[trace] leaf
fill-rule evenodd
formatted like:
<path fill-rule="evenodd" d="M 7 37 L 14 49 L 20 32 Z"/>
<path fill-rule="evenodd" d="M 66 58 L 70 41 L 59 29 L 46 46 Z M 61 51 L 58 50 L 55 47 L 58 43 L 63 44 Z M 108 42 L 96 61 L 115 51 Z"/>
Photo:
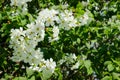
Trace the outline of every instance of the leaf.
<path fill-rule="evenodd" d="M 2 20 L 2 14 L 0 12 L 0 20 Z"/>
<path fill-rule="evenodd" d="M 33 76 L 29 79 L 27 80 L 35 80 L 35 76 Z"/>
<path fill-rule="evenodd" d="M 120 74 L 118 73 L 113 72 L 112 75 L 114 80 L 120 80 Z"/>
<path fill-rule="evenodd" d="M 42 71 L 41 74 L 43 75 L 40 75 L 41 79 L 43 80 L 47 80 L 51 77 L 53 73 L 52 74 L 51 70 L 48 70 L 46 69 Z"/>
<path fill-rule="evenodd" d="M 120 66 L 120 62 L 116 60 L 112 59 L 112 61 L 118 65 L 119 66 Z"/>
<path fill-rule="evenodd" d="M 32 15 L 28 13 L 27 14 L 27 15 L 29 19 L 30 22 L 34 21 L 34 19 Z"/>
<path fill-rule="evenodd" d="M 109 61 L 105 61 L 104 64 L 105 65 L 111 64 L 113 62 Z"/>
<path fill-rule="evenodd" d="M 113 71 L 114 70 L 114 66 L 111 64 L 110 64 L 107 66 L 108 70 L 109 71 Z"/>
<path fill-rule="evenodd" d="M 60 68 L 56 68 L 56 70 L 54 74 L 57 76 L 58 76 L 58 80 L 63 80 L 63 76 L 61 72 L 61 69 Z"/>
<path fill-rule="evenodd" d="M 80 44 L 80 38 L 77 38 L 77 43 Z"/>
<path fill-rule="evenodd" d="M 92 46 L 88 43 L 86 43 L 87 48 L 90 49 L 91 47 Z"/>
<path fill-rule="evenodd" d="M 85 67 L 88 68 L 91 66 L 91 61 L 89 60 L 85 60 L 84 63 Z"/>
<path fill-rule="evenodd" d="M 25 77 L 16 77 L 12 80 L 27 80 L 27 78 Z"/>
<path fill-rule="evenodd" d="M 112 80 L 110 76 L 105 76 L 105 77 L 100 80 Z"/>
<path fill-rule="evenodd" d="M 5 75 L 5 80 L 8 80 L 12 78 L 14 76 L 8 75 L 6 72 Z"/>
<path fill-rule="evenodd" d="M 88 76 L 89 75 L 93 73 L 93 69 L 91 67 L 87 69 Z"/>
<path fill-rule="evenodd" d="M 27 71 L 27 75 L 28 77 L 32 75 L 34 72 L 32 69 L 27 68 L 26 71 Z"/>
<path fill-rule="evenodd" d="M 85 62 L 84 60 L 84 64 L 87 69 L 87 71 L 88 75 L 89 75 L 93 73 L 93 70 L 91 66 L 91 61 L 90 60 L 86 60 Z"/>
<path fill-rule="evenodd" d="M 59 72 L 59 75 L 58 80 L 62 80 L 63 79 L 63 75 Z"/>

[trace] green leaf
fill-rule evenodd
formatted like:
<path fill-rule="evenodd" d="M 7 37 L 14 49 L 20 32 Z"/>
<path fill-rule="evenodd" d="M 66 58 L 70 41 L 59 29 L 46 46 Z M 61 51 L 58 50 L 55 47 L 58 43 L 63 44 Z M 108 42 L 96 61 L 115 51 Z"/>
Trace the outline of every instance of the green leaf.
<path fill-rule="evenodd" d="M 32 15 L 28 13 L 27 14 L 27 15 L 29 19 L 29 21 L 32 21 L 30 22 L 34 21 L 34 19 Z"/>
<path fill-rule="evenodd" d="M 27 80 L 35 80 L 35 76 L 33 76 L 29 79 Z"/>
<path fill-rule="evenodd" d="M 113 64 L 110 64 L 107 66 L 108 70 L 109 71 L 113 71 L 114 69 L 114 68 Z"/>
<path fill-rule="evenodd" d="M 91 45 L 88 43 L 86 43 L 87 48 L 90 49 Z"/>
<path fill-rule="evenodd" d="M 47 80 L 51 77 L 53 73 L 52 74 L 51 70 L 44 70 L 42 71 L 40 76 L 42 80 Z"/>
<path fill-rule="evenodd" d="M 27 80 L 27 78 L 25 77 L 16 77 L 12 80 Z"/>
<path fill-rule="evenodd" d="M 89 75 L 93 73 L 93 71 L 92 67 L 88 68 L 87 69 L 88 76 Z"/>
<path fill-rule="evenodd" d="M 58 75 L 58 80 L 63 80 L 63 76 L 61 72 L 61 69 L 60 68 L 56 68 L 55 71 L 54 75 L 55 74 L 57 77 Z"/>
<path fill-rule="evenodd" d="M 2 20 L 2 14 L 0 12 L 0 20 Z"/>
<path fill-rule="evenodd" d="M 59 71 L 59 75 L 58 80 L 63 80 L 63 76 Z"/>
<path fill-rule="evenodd" d="M 117 73 L 113 72 L 112 75 L 114 80 L 120 80 L 120 73 Z"/>
<path fill-rule="evenodd" d="M 105 61 L 104 64 L 105 65 L 111 64 L 113 62 L 109 61 Z"/>
<path fill-rule="evenodd" d="M 77 43 L 80 44 L 80 38 L 77 38 Z"/>
<path fill-rule="evenodd" d="M 91 66 L 91 61 L 89 60 L 85 60 L 84 63 L 85 67 L 88 68 Z"/>
<path fill-rule="evenodd" d="M 27 75 L 28 77 L 32 75 L 34 72 L 32 69 L 27 68 L 26 71 L 27 71 Z"/>
<path fill-rule="evenodd" d="M 93 73 L 93 70 L 91 66 L 91 61 L 90 60 L 86 60 L 85 62 L 84 60 L 84 64 L 87 69 L 87 71 L 88 75 L 89 75 Z"/>
<path fill-rule="evenodd" d="M 113 62 L 116 63 L 119 67 L 120 65 L 120 61 L 112 59 Z"/>
<path fill-rule="evenodd" d="M 8 80 L 12 78 L 13 76 L 7 74 L 7 73 L 3 74 L 5 75 L 5 80 Z"/>
<path fill-rule="evenodd" d="M 105 76 L 105 77 L 100 80 L 111 80 L 113 79 L 109 76 Z"/>

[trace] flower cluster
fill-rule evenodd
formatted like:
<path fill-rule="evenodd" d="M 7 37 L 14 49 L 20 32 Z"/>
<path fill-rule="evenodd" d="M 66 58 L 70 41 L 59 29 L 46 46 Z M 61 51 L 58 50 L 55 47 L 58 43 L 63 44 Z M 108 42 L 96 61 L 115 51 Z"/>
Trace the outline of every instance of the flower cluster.
<path fill-rule="evenodd" d="M 52 61 L 54 60 L 51 58 L 48 60 L 49 59 L 45 60 L 43 59 L 39 65 L 39 66 L 34 65 L 30 65 L 32 66 L 28 68 L 31 69 L 32 69 L 32 70 L 41 72 L 42 76 L 42 80 L 46 80 L 47 79 L 53 74 L 56 66 L 56 63 Z"/>
<path fill-rule="evenodd" d="M 11 0 L 11 6 L 15 5 L 16 6 L 20 6 L 24 5 L 28 2 L 31 2 L 33 0 Z"/>
<path fill-rule="evenodd" d="M 49 42 L 51 42 L 55 41 L 59 39 L 58 34 L 59 36 L 59 28 L 57 27 L 53 27 L 52 32 L 53 30 L 53 37 L 49 37 Z"/>
<path fill-rule="evenodd" d="M 65 11 L 60 13 L 60 23 L 62 23 L 58 26 L 61 28 L 66 29 L 64 30 L 69 30 L 73 27 L 74 27 L 78 26 L 78 22 L 74 17 L 72 11 L 66 10 Z"/>
<path fill-rule="evenodd" d="M 28 7 L 27 2 L 31 2 L 33 0 L 11 0 L 11 1 L 10 5 L 13 6 L 21 7 L 20 8 L 20 13 L 19 10 L 15 10 L 17 11 L 15 13 L 14 10 L 12 14 L 14 15 L 19 13 L 19 14 L 23 13 L 21 14 L 27 14 L 28 10 Z"/>
<path fill-rule="evenodd" d="M 40 48 L 36 49 L 35 48 L 38 42 L 42 40 L 43 40 L 44 31 L 42 31 L 42 30 L 37 33 L 38 32 L 33 32 L 35 31 L 31 29 L 33 28 L 30 29 L 29 27 L 27 30 L 23 30 L 23 28 L 19 28 L 21 29 L 12 29 L 11 32 L 12 32 L 11 34 L 11 38 L 10 45 L 11 43 L 10 47 L 14 49 L 13 54 L 13 56 L 11 58 L 12 60 L 17 62 L 19 61 L 23 61 L 30 64 L 34 64 L 33 63 L 37 65 L 37 63 L 38 65 L 43 57 L 43 54 L 40 50 Z M 33 26 L 37 28 L 37 24 L 36 26 Z M 30 28 L 30 25 L 29 26 Z"/>
<path fill-rule="evenodd" d="M 90 16 L 88 15 L 92 14 L 87 10 L 82 17 L 81 16 L 79 20 L 81 24 L 79 25 L 82 26 L 87 25 L 94 19 Z"/>
<path fill-rule="evenodd" d="M 42 10 L 39 14 L 39 15 L 36 20 L 36 23 L 40 23 L 38 22 L 44 23 L 45 27 L 51 27 L 52 26 L 53 27 L 52 32 L 53 32 L 53 36 L 51 37 L 50 35 L 49 40 L 49 42 L 51 42 L 59 39 L 58 35 L 59 37 L 59 31 L 60 33 L 59 29 L 69 30 L 73 27 L 77 27 L 78 26 L 78 22 L 77 19 L 74 18 L 72 11 L 66 10 L 63 11 L 51 9 L 52 10 L 46 9 Z"/>
<path fill-rule="evenodd" d="M 60 30 L 58 29 L 62 29 L 69 30 L 73 27 L 74 27 L 78 26 L 77 21 L 74 17 L 72 11 L 66 10 L 63 11 L 51 9 L 52 10 L 47 9 L 43 9 L 43 10 L 39 12 L 37 19 L 33 22 L 29 24 L 25 25 L 27 26 L 27 29 L 25 31 L 21 26 L 20 29 L 12 29 L 11 32 L 10 36 L 11 36 L 10 44 L 10 48 L 12 48 L 14 49 L 13 53 L 13 57 L 12 55 L 11 59 L 16 62 L 23 61 L 30 64 L 33 70 L 41 71 L 44 79 L 47 72 L 50 76 L 53 73 L 56 66 L 56 64 L 52 59 L 48 60 L 44 60 L 43 55 L 43 53 L 40 48 L 36 48 L 38 42 L 43 41 L 45 36 L 45 28 L 52 28 L 53 35 L 49 37 L 49 42 L 51 42 L 59 39 L 59 34 Z M 73 57 L 73 55 L 70 56 Z"/>
<path fill-rule="evenodd" d="M 60 59 L 58 63 L 61 65 L 64 63 L 66 63 L 68 65 L 72 63 L 75 63 L 76 59 L 77 61 L 77 56 L 76 55 L 71 53 L 71 54 L 66 53 L 66 54 L 61 60 Z"/>
<path fill-rule="evenodd" d="M 59 66 L 64 65 L 62 64 L 66 65 L 66 67 L 70 68 L 70 70 L 80 69 L 79 68 L 80 66 L 85 64 L 84 63 L 85 61 L 89 61 L 87 59 L 87 56 L 83 55 L 79 56 L 77 56 L 73 53 L 67 54 L 69 53 L 67 53 L 62 57 L 63 58 L 58 61 Z"/>
<path fill-rule="evenodd" d="M 31 65 L 30 68 L 31 69 L 36 71 L 41 72 L 42 76 L 40 77 L 44 80 L 48 79 L 54 72 L 56 66 L 56 62 L 54 62 L 52 58 L 45 60 L 43 56 L 43 53 L 40 48 L 37 48 L 38 42 L 43 41 L 45 36 L 45 31 L 48 31 L 45 29 L 49 29 L 52 30 L 52 33 L 49 37 L 48 35 L 49 42 L 51 42 L 59 40 L 59 36 L 60 30 L 70 30 L 71 28 L 75 28 L 75 27 L 87 24 L 90 19 L 88 16 L 88 15 L 86 12 L 83 16 L 83 18 L 80 18 L 80 21 L 77 21 L 76 17 L 75 19 L 71 10 L 64 9 L 66 10 L 60 10 L 50 9 L 46 8 L 46 9 L 41 10 L 38 15 L 38 16 L 34 22 L 30 22 L 32 23 L 26 25 L 27 28 L 25 29 L 24 30 L 21 26 L 20 29 L 12 29 L 11 32 L 10 36 L 11 36 L 10 44 L 10 48 L 13 48 L 13 57 L 12 55 L 11 59 L 16 62 L 23 61 L 26 63 L 29 63 Z M 70 70 L 78 69 L 79 65 L 80 67 L 80 62 L 78 61 L 77 63 L 77 58 L 75 54 L 67 54 L 67 55 L 63 57 L 59 62 L 58 60 L 58 64 L 61 65 L 64 63 L 72 69 Z M 73 64 L 75 65 L 71 66 L 69 65 Z"/>
<path fill-rule="evenodd" d="M 48 37 L 51 39 L 50 42 L 56 40 L 58 40 L 59 30 L 59 26 L 60 28 L 64 26 L 64 28 L 68 30 L 69 29 L 72 27 L 76 27 L 77 26 L 76 22 L 77 22 L 72 15 L 72 12 L 67 11 L 69 10 L 65 10 L 65 11 L 60 13 L 60 17 L 57 15 L 59 15 L 57 10 L 53 10 L 45 9 L 40 12 L 38 18 L 35 20 L 36 21 L 29 24 L 27 24 L 27 30 L 23 30 L 22 26 L 20 29 L 12 29 L 11 32 L 11 38 L 10 45 L 11 43 L 10 47 L 14 49 L 14 51 L 12 59 L 15 61 L 23 61 L 27 63 L 33 64 L 33 63 L 37 65 L 41 60 L 43 56 L 42 52 L 40 52 L 40 49 L 35 49 L 37 44 L 41 41 L 44 40 L 45 32 L 45 27 L 49 26 L 53 26 L 53 37 Z"/>

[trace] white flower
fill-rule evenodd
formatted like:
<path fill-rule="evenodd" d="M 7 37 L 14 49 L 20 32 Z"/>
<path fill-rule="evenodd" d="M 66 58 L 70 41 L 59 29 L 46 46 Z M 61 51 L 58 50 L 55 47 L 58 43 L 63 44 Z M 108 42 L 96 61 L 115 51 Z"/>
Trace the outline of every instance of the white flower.
<path fill-rule="evenodd" d="M 56 65 L 56 64 L 51 57 L 48 61 L 48 58 L 45 62 L 45 60 L 43 60 L 43 64 L 44 64 L 46 65 L 42 65 L 41 69 L 42 73 L 42 78 L 43 80 L 47 80 L 53 73 L 55 69 Z"/>
<path fill-rule="evenodd" d="M 77 58 L 75 54 L 70 54 L 66 53 L 66 55 L 58 62 L 61 66 L 65 61 L 66 63 L 67 64 L 71 64 L 75 63 L 75 62 Z"/>
<path fill-rule="evenodd" d="M 53 35 L 51 37 L 47 37 L 49 38 L 49 42 L 56 41 L 59 39 L 59 35 L 60 31 L 61 28 L 65 30 L 70 30 L 70 29 L 75 27 L 79 25 L 76 24 L 78 23 L 76 18 L 74 18 L 72 11 L 68 10 L 60 11 L 52 9 L 43 9 L 43 10 L 39 12 L 37 19 L 33 22 L 29 24 L 25 25 L 27 26 L 27 29 L 25 31 L 21 26 L 20 29 L 12 29 L 11 31 L 10 38 L 11 36 L 10 44 L 10 48 L 13 48 L 13 56 L 11 58 L 12 60 L 17 62 L 18 61 L 25 61 L 23 62 L 28 63 L 32 66 L 30 68 L 37 71 L 41 72 L 42 76 L 42 80 L 43 79 L 47 80 L 54 72 L 56 66 L 56 62 L 54 62 L 52 58 L 45 60 L 43 57 L 43 52 L 38 48 L 36 49 L 37 44 L 38 46 L 38 42 L 43 41 L 45 36 L 45 27 L 50 28 L 48 27 L 53 27 L 52 29 Z M 63 57 L 60 61 L 60 65 L 65 62 L 68 64 L 74 64 L 77 58 L 75 54 L 67 54 L 67 55 Z M 30 0 L 11 0 L 11 5 L 22 6 L 23 8 L 23 12 L 26 12 L 27 10 L 27 6 L 26 2 L 32 1 Z M 86 15 L 85 17 L 86 17 L 84 21 L 88 20 L 87 19 Z M 75 68 L 77 68 L 78 63 L 77 65 L 76 63 Z M 74 65 L 73 68 L 74 70 Z"/>
<path fill-rule="evenodd" d="M 86 25 L 88 21 L 89 17 L 87 12 L 83 15 L 84 16 L 80 18 L 81 25 Z"/>
<path fill-rule="evenodd" d="M 90 24 L 90 23 L 93 19 L 91 14 L 89 10 L 87 10 L 84 14 L 79 20 L 80 22 L 80 26 L 86 25 Z"/>
<path fill-rule="evenodd" d="M 22 13 L 25 14 L 27 14 L 28 11 L 27 6 L 28 8 L 27 4 L 25 4 L 22 9 Z"/>
<path fill-rule="evenodd" d="M 42 28 L 43 26 L 42 27 L 37 24 L 29 24 L 31 25 L 26 25 L 28 26 L 28 30 L 23 30 L 23 28 L 13 30 L 15 29 L 12 29 L 11 32 L 11 39 L 10 44 L 11 44 L 10 48 L 11 46 L 14 50 L 14 56 L 12 56 L 13 61 L 24 61 L 25 63 L 34 64 L 38 65 L 42 59 L 43 57 L 43 55 L 41 51 L 40 50 L 40 49 L 35 50 L 35 48 L 39 41 L 43 40 L 44 36 L 44 28 Z"/>
<path fill-rule="evenodd" d="M 72 11 L 65 10 L 65 11 L 60 13 L 60 17 L 61 21 L 59 26 L 60 28 L 64 28 L 65 30 L 69 30 L 73 27 L 79 26 L 77 25 L 77 21 L 74 17 Z"/>
<path fill-rule="evenodd" d="M 61 65 L 65 62 L 67 61 L 65 59 L 61 59 L 58 63 Z"/>
<path fill-rule="evenodd" d="M 42 59 L 41 61 L 39 65 L 40 66 L 37 66 L 33 64 L 31 64 L 31 66 L 29 68 L 36 71 L 41 72 L 42 76 L 41 75 L 42 80 L 46 80 L 51 77 L 55 69 L 56 65 L 56 64 L 53 60 L 52 58 L 46 60 Z"/>
<path fill-rule="evenodd" d="M 45 23 L 46 26 L 54 26 L 55 22 L 54 24 L 55 20 L 57 22 L 59 22 L 59 20 L 58 16 L 56 16 L 58 13 L 58 11 L 53 9 L 49 10 L 50 9 L 46 9 L 42 10 L 39 14 L 38 19 L 37 17 L 37 21 L 43 21 L 41 22 Z"/>
<path fill-rule="evenodd" d="M 16 6 L 21 6 L 27 3 L 27 2 L 31 2 L 33 0 L 11 0 L 11 6 L 15 5 Z"/>
<path fill-rule="evenodd" d="M 71 68 L 71 70 L 78 69 L 80 65 L 80 64 L 79 60 L 76 64 L 75 62 L 75 66 L 74 64 Z"/>
<path fill-rule="evenodd" d="M 76 59 L 77 58 L 75 54 L 67 54 L 67 56 L 65 56 L 66 61 L 69 63 L 74 63 L 74 62 Z"/>
<path fill-rule="evenodd" d="M 54 38 L 58 37 L 59 33 L 59 31 L 58 27 L 53 27 L 53 38 Z"/>
<path fill-rule="evenodd" d="M 49 61 L 48 59 L 46 62 L 46 67 L 50 69 L 51 69 L 52 73 L 53 73 L 56 66 L 56 64 L 51 57 Z"/>
<path fill-rule="evenodd" d="M 83 1 L 82 0 L 82 5 L 85 7 L 90 3 Z"/>
<path fill-rule="evenodd" d="M 59 28 L 56 26 L 54 26 L 52 30 L 53 32 L 53 37 L 49 37 L 49 42 L 55 41 L 59 39 Z"/>

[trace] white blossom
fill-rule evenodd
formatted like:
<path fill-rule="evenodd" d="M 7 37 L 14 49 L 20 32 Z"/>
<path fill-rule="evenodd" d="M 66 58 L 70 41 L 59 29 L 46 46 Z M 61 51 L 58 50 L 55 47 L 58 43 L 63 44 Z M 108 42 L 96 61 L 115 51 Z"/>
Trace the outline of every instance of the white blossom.
<path fill-rule="evenodd" d="M 71 68 L 71 70 L 78 69 L 80 65 L 80 64 L 79 60 L 76 64 L 75 62 L 75 66 L 74 64 Z"/>
<path fill-rule="evenodd" d="M 10 48 L 13 48 L 13 57 L 12 55 L 11 59 L 16 62 L 23 61 L 26 63 L 28 63 L 32 66 L 30 68 L 34 70 L 36 70 L 42 73 L 42 79 L 48 80 L 46 79 L 48 78 L 54 73 L 56 65 L 56 61 L 55 63 L 52 58 L 45 60 L 44 57 L 43 53 L 40 48 L 35 49 L 38 43 L 38 42 L 43 41 L 45 36 L 45 31 L 46 27 L 49 28 L 49 27 L 52 28 L 52 32 L 53 32 L 52 36 L 48 37 L 49 38 L 49 42 L 55 41 L 59 40 L 59 36 L 60 30 L 61 28 L 65 30 L 70 30 L 70 29 L 75 27 L 78 26 L 78 22 L 76 18 L 73 15 L 72 11 L 68 10 L 63 10 L 63 12 L 58 10 L 50 9 L 46 8 L 46 9 L 41 10 L 38 15 L 37 19 L 33 22 L 30 22 L 32 23 L 25 25 L 27 26 L 25 30 L 21 27 L 19 28 L 21 29 L 11 29 L 10 39 L 11 37 L 10 44 Z M 65 57 L 58 62 L 61 64 L 65 62 L 69 64 L 74 63 L 76 63 L 75 62 L 77 58 L 75 54 L 66 54 L 68 55 L 64 56 Z M 26 5 L 26 2 L 30 2 L 32 0 L 11 0 L 11 5 L 15 5 L 19 6 Z M 83 15 L 85 16 L 85 20 L 82 21 L 86 21 L 88 19 L 87 15 Z M 25 7 L 23 8 L 23 12 L 26 11 L 27 11 Z M 85 22 L 81 24 L 86 24 Z M 75 66 L 77 67 L 77 62 Z"/>
<path fill-rule="evenodd" d="M 39 63 L 39 67 L 37 66 L 32 65 L 31 64 L 30 69 L 41 72 L 42 76 L 41 75 L 42 80 L 47 80 L 54 72 L 56 65 L 56 63 L 54 62 L 52 58 L 45 60 L 43 58 L 40 64 Z"/>
<path fill-rule="evenodd" d="M 65 64 L 70 64 L 75 62 L 77 58 L 75 54 L 73 53 L 74 54 L 70 53 L 72 54 L 65 53 L 67 54 L 58 62 L 60 65 L 64 63 L 65 62 L 67 63 Z"/>
<path fill-rule="evenodd" d="M 88 13 L 85 13 L 80 19 L 81 25 L 86 25 L 89 19 Z"/>
<path fill-rule="evenodd" d="M 58 35 L 59 37 L 59 29 L 56 25 L 56 27 L 54 26 L 52 30 L 53 32 L 53 37 L 49 37 L 49 42 L 55 41 L 59 39 Z"/>
<path fill-rule="evenodd" d="M 31 2 L 33 0 L 11 0 L 11 6 L 15 5 L 16 6 L 21 6 L 27 3 L 27 2 Z"/>
<path fill-rule="evenodd" d="M 74 17 L 72 11 L 65 10 L 65 11 L 60 13 L 60 17 L 61 21 L 59 27 L 65 29 L 65 30 L 69 30 L 73 27 L 79 26 L 77 25 L 77 21 Z"/>

